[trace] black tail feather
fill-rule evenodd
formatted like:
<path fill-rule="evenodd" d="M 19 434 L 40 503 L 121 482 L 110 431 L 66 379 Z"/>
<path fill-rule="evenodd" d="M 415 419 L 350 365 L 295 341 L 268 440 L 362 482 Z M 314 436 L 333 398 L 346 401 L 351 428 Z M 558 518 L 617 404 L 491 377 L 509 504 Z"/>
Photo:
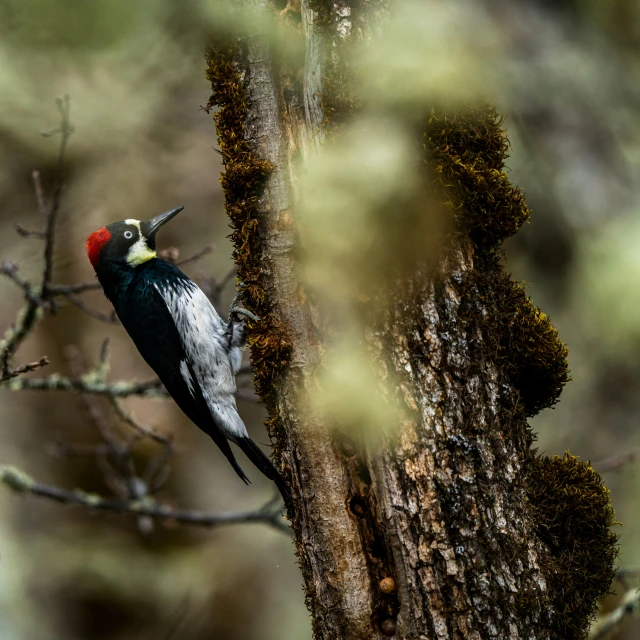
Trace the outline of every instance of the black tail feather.
<path fill-rule="evenodd" d="M 291 494 L 284 480 L 276 468 L 271 461 L 255 443 L 249 437 L 236 439 L 236 443 L 250 460 L 264 475 L 275 483 L 287 506 L 291 506 Z"/>
<path fill-rule="evenodd" d="M 242 479 L 245 484 L 252 484 L 236 460 L 228 441 L 223 437 L 213 439 L 230 463 L 237 475 Z"/>

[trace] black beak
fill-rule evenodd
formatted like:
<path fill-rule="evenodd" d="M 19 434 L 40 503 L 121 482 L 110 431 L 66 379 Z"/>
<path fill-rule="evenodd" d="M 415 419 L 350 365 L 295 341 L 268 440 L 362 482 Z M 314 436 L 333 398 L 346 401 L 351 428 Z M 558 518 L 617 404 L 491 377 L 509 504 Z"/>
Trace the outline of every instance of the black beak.
<path fill-rule="evenodd" d="M 148 240 L 154 241 L 155 237 L 155 234 L 159 228 L 168 222 L 185 208 L 181 206 L 162 213 L 147 221 L 142 223 L 141 228 L 142 235 Z"/>

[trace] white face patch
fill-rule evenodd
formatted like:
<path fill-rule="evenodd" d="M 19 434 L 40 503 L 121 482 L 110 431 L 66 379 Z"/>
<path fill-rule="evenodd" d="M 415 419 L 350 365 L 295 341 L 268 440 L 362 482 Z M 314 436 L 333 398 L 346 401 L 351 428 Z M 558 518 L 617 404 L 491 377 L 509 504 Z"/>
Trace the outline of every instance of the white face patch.
<path fill-rule="evenodd" d="M 135 219 L 126 219 L 124 222 L 129 225 L 136 226 L 140 231 L 140 221 Z"/>
<path fill-rule="evenodd" d="M 138 240 L 131 246 L 128 252 L 126 260 L 128 264 L 134 267 L 157 257 L 156 251 L 150 249 L 147 244 L 146 239 L 141 235 Z"/>

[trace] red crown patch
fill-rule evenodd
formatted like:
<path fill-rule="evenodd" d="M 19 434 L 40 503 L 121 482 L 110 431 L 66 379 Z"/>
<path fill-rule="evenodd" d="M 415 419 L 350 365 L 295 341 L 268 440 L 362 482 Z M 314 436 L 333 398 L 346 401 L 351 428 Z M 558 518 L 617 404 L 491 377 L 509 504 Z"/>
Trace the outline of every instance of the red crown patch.
<path fill-rule="evenodd" d="M 103 227 L 90 235 L 86 242 L 86 248 L 87 254 L 92 265 L 95 268 L 98 262 L 100 252 L 104 246 L 108 243 L 112 236 L 106 227 Z"/>

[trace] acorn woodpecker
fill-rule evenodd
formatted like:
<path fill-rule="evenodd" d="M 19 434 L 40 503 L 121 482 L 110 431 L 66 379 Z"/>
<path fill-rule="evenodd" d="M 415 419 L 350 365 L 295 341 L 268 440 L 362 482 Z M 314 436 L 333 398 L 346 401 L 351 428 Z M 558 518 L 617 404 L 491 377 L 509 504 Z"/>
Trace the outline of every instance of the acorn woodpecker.
<path fill-rule="evenodd" d="M 240 368 L 243 349 L 246 343 L 246 324 L 242 316 L 257 320 L 251 313 L 232 304 L 228 323 L 224 323 L 207 297 L 193 281 L 172 264 L 157 257 L 155 236 L 158 229 L 177 215 L 184 207 L 177 207 L 146 221 L 130 219 L 108 225 L 91 234 L 86 243 L 87 254 L 107 298 L 111 301 L 120 320 L 142 356 L 154 371 L 183 412 L 217 444 L 236 472 L 246 484 L 249 480 L 237 462 L 228 441 L 235 443 L 264 475 L 275 482 L 286 503 L 290 505 L 290 494 L 285 482 L 271 461 L 250 438 L 237 410 L 234 394 L 236 390 L 235 376 Z"/>

